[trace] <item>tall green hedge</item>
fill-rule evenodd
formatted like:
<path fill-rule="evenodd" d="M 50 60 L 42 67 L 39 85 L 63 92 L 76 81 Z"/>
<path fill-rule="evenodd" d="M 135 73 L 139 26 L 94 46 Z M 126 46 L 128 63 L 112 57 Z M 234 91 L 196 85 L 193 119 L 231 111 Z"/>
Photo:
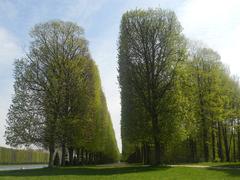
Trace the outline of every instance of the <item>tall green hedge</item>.
<path fill-rule="evenodd" d="M 0 164 L 18 164 L 43 163 L 48 163 L 49 154 L 46 152 L 38 150 L 21 150 L 6 148 L 0 147 Z"/>

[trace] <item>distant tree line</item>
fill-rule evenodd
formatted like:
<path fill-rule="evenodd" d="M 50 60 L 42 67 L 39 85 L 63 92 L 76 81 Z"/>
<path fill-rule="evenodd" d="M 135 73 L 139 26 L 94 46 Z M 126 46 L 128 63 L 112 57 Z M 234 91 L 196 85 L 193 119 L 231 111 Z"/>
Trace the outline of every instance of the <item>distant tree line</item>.
<path fill-rule="evenodd" d="M 121 90 L 121 105 L 122 103 L 121 115 L 122 155 L 123 160 L 131 162 L 139 162 L 156 164 L 165 163 L 211 161 L 240 161 L 240 88 L 238 78 L 231 75 L 228 67 L 221 63 L 219 54 L 213 50 L 205 46 L 198 42 L 191 41 L 185 38 L 182 32 L 182 28 L 174 12 L 167 10 L 158 9 L 138 10 L 128 11 L 123 15 L 120 28 L 118 64 L 119 64 L 119 82 Z"/>
<path fill-rule="evenodd" d="M 48 163 L 49 154 L 45 151 L 37 150 L 30 150 L 20 149 L 22 150 L 16 149 L 12 149 L 8 148 L 0 147 L 0 164 L 27 164 Z"/>
<path fill-rule="evenodd" d="M 6 132 L 5 131 L 6 143 L 14 147 L 23 146 L 27 147 L 33 145 L 38 147 L 42 147 L 49 150 L 49 166 L 53 166 L 56 149 L 61 149 L 62 154 L 61 165 L 69 164 L 98 163 L 114 162 L 118 160 L 119 154 L 110 115 L 107 107 L 106 100 L 101 85 L 98 69 L 91 57 L 88 48 L 88 43 L 84 36 L 83 29 L 75 24 L 70 22 L 56 21 L 51 21 L 46 23 L 36 25 L 30 33 L 32 39 L 29 50 L 23 58 L 15 61 L 15 65 L 14 76 L 15 80 L 14 87 L 15 93 L 8 114 Z M 68 162 L 65 161 L 68 156 Z"/>

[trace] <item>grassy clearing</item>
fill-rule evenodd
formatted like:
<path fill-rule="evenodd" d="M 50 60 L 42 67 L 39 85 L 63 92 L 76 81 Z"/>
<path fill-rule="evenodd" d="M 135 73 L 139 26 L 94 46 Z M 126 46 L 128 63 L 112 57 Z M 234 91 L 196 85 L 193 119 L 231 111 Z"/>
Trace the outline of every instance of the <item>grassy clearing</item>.
<path fill-rule="evenodd" d="M 129 180 L 134 179 L 138 180 L 145 179 L 149 180 L 164 179 L 192 179 L 196 180 L 201 179 L 240 179 L 240 170 L 236 169 L 230 169 L 218 170 L 203 168 L 198 168 L 176 167 L 154 167 L 132 166 L 119 167 L 107 166 L 103 166 L 99 167 L 93 166 L 91 167 L 69 167 L 48 169 L 48 168 L 43 169 L 31 170 L 4 171 L 0 171 L 0 179 L 22 179 L 26 180 L 31 179 L 36 180 L 49 179 L 58 180 L 73 179 L 100 180 L 104 179 Z"/>

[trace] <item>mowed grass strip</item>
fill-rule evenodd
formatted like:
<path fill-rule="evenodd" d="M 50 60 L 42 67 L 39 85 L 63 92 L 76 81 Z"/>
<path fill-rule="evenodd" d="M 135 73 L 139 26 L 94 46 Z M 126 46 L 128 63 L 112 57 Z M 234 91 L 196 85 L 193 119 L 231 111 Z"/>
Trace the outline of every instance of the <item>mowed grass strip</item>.
<path fill-rule="evenodd" d="M 193 180 L 203 179 L 207 180 L 208 179 L 240 179 L 240 170 L 236 169 L 212 169 L 204 168 L 182 167 L 154 167 L 132 166 L 120 167 L 102 166 L 100 167 L 92 166 L 90 167 L 71 167 L 55 168 L 51 169 L 47 168 L 42 169 L 28 170 L 4 171 L 0 171 L 0 179 L 3 180 L 7 179 L 11 180 L 16 179 L 27 179 L 40 180 L 45 179 L 62 180 L 73 179 L 100 180 L 104 179 L 129 180 L 134 179 L 138 180 L 144 179 L 148 180 L 169 179 L 173 180 L 174 179 L 195 179 Z"/>

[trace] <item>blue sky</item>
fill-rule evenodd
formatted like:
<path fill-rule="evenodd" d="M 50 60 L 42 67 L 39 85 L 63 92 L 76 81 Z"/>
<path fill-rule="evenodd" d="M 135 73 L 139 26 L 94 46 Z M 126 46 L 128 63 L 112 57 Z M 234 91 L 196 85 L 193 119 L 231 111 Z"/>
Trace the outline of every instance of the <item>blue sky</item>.
<path fill-rule="evenodd" d="M 5 146 L 4 134 L 6 114 L 10 104 L 13 91 L 13 63 L 14 59 L 22 57 L 28 49 L 30 39 L 29 32 L 36 23 L 44 22 L 54 19 L 58 19 L 75 22 L 85 29 L 85 35 L 89 42 L 89 47 L 93 58 L 98 65 L 102 81 L 102 86 L 106 96 L 109 110 L 110 111 L 119 147 L 121 148 L 120 131 L 120 100 L 119 89 L 117 79 L 117 44 L 119 32 L 119 27 L 122 14 L 128 10 L 138 8 L 156 8 L 158 7 L 171 9 L 175 11 L 184 29 L 183 32 L 189 38 L 195 40 L 200 40 L 208 46 L 219 52 L 222 58 L 222 61 L 230 67 L 232 73 L 240 76 L 240 56 L 238 52 L 240 49 L 240 0 L 40 0 L 0 0 L 0 146 Z"/>

